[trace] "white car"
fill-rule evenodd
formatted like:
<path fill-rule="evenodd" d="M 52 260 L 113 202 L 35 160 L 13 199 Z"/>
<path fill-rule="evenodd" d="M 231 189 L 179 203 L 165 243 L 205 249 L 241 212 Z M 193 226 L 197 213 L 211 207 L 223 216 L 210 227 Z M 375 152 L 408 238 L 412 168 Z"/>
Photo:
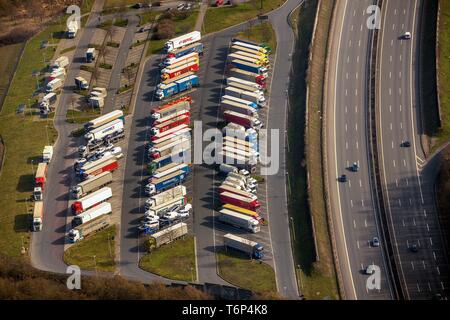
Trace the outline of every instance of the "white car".
<path fill-rule="evenodd" d="M 411 39 L 411 33 L 409 32 L 405 32 L 405 34 L 401 37 L 404 39 Z"/>
<path fill-rule="evenodd" d="M 163 215 L 163 218 L 168 220 L 170 221 L 174 220 L 178 218 L 178 212 L 172 211 L 170 212 L 168 212 Z"/>
<path fill-rule="evenodd" d="M 144 215 L 147 219 L 147 217 L 150 218 L 157 220 L 159 220 L 159 216 L 157 215 L 152 214 L 150 211 L 146 211 Z"/>
<path fill-rule="evenodd" d="M 188 218 L 192 209 L 192 205 L 190 204 L 186 204 L 184 208 L 180 209 L 178 212 L 178 217 L 181 218 Z"/>

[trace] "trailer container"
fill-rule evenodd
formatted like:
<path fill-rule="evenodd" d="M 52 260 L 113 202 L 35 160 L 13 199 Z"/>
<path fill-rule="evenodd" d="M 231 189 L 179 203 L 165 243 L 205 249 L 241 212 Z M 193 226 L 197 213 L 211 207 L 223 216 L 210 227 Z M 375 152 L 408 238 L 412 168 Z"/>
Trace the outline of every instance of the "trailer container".
<path fill-rule="evenodd" d="M 91 120 L 85 124 L 84 125 L 85 130 L 89 131 L 90 130 L 94 129 L 109 123 L 118 119 L 122 120 L 123 123 L 124 121 L 124 116 L 123 111 L 119 110 L 115 110 L 115 111 L 110 112 L 92 120 Z"/>
<path fill-rule="evenodd" d="M 248 81 L 254 82 L 260 85 L 264 88 L 266 88 L 266 77 L 257 73 L 252 72 L 243 70 L 244 69 L 236 68 L 233 68 L 229 69 L 228 74 L 230 77 L 234 77 L 242 79 Z"/>
<path fill-rule="evenodd" d="M 164 47 L 167 53 L 171 52 L 175 50 L 186 46 L 199 41 L 201 40 L 201 33 L 198 31 L 195 31 L 188 33 L 178 37 L 171 39 L 165 43 Z"/>
<path fill-rule="evenodd" d="M 109 214 L 112 212 L 112 208 L 110 203 L 108 202 L 104 202 L 74 217 L 72 221 L 72 226 L 73 228 L 93 220 L 103 215 Z"/>
<path fill-rule="evenodd" d="M 108 187 L 105 187 L 92 193 L 76 201 L 71 205 L 72 211 L 73 214 L 77 215 L 84 211 L 105 201 L 112 197 L 112 189 Z"/>
<path fill-rule="evenodd" d="M 162 245 L 170 243 L 175 240 L 187 234 L 188 232 L 187 225 L 182 222 L 171 226 L 161 231 L 155 233 L 148 237 L 148 250 L 153 250 L 162 246 Z"/>
<path fill-rule="evenodd" d="M 234 97 L 246 100 L 257 103 L 258 107 L 264 107 L 266 103 L 266 99 L 265 99 L 264 95 L 259 94 L 257 93 L 245 91 L 235 87 L 229 86 L 225 88 L 225 95 L 234 96 Z"/>
<path fill-rule="evenodd" d="M 224 246 L 243 252 L 247 254 L 252 258 L 258 259 L 262 259 L 264 256 L 263 249 L 264 249 L 263 245 L 253 241 L 228 233 L 224 235 Z"/>
<path fill-rule="evenodd" d="M 118 162 L 116 157 L 112 155 L 110 159 L 108 156 L 93 162 L 86 165 L 79 171 L 78 175 L 84 179 L 84 180 L 94 176 L 96 176 L 104 172 L 110 171 L 113 172 L 117 169 L 118 169 Z"/>
<path fill-rule="evenodd" d="M 229 224 L 238 228 L 242 228 L 243 229 L 251 232 L 256 233 L 260 231 L 260 226 L 258 221 L 253 218 L 249 216 L 245 215 L 226 209 L 221 209 L 219 212 L 219 221 Z"/>
<path fill-rule="evenodd" d="M 238 59 L 234 59 L 229 62 L 230 69 L 231 68 L 235 68 L 242 69 L 242 70 L 254 73 L 261 75 L 265 78 L 269 77 L 268 76 L 268 70 L 266 67 L 248 62 L 249 61 L 245 61 Z"/>
<path fill-rule="evenodd" d="M 200 56 L 201 54 L 202 56 L 204 47 L 202 43 L 194 43 L 192 44 L 176 50 L 171 51 L 168 55 L 168 59 L 181 57 L 193 52 L 197 52 Z"/>
<path fill-rule="evenodd" d="M 188 125 L 190 122 L 190 116 L 183 115 L 174 118 L 168 121 L 156 125 L 151 128 L 150 133 L 153 135 L 157 135 L 164 132 L 181 125 Z"/>
<path fill-rule="evenodd" d="M 252 86 L 250 86 L 237 82 L 236 82 L 233 81 L 226 85 L 228 85 L 228 87 L 233 87 L 241 90 L 250 92 L 255 93 L 261 96 L 264 96 L 264 92 Z"/>
<path fill-rule="evenodd" d="M 190 110 L 190 104 L 192 103 L 192 99 L 190 96 L 186 96 L 179 99 L 174 100 L 171 102 L 159 107 L 155 108 L 151 111 L 151 117 L 154 121 L 155 120 L 165 117 L 180 110 Z"/>
<path fill-rule="evenodd" d="M 255 211 L 260 205 L 257 199 L 253 198 L 251 198 L 239 195 L 228 192 L 222 192 L 224 193 L 220 193 L 220 200 L 222 203 L 226 203 L 231 204 Z"/>
<path fill-rule="evenodd" d="M 249 216 L 250 216 L 259 221 L 261 218 L 259 214 L 255 211 L 246 209 L 241 207 L 230 204 L 224 204 L 222 207 L 222 209 L 226 209 L 243 214 Z"/>
<path fill-rule="evenodd" d="M 176 68 L 166 68 L 161 71 L 161 79 L 163 80 L 175 78 L 186 74 L 189 72 L 195 72 L 199 70 L 199 66 L 198 62 L 191 62 L 179 66 Z"/>
<path fill-rule="evenodd" d="M 43 212 L 44 207 L 43 205 L 43 201 L 36 201 L 34 205 L 33 214 L 32 230 L 36 232 L 42 230 L 43 220 L 44 210 Z"/>
<path fill-rule="evenodd" d="M 184 171 L 180 170 L 175 172 L 160 179 L 157 179 L 153 181 L 145 186 L 145 193 L 150 196 L 161 192 L 180 184 L 186 179 L 187 175 Z"/>
<path fill-rule="evenodd" d="M 79 199 L 85 196 L 90 193 L 98 190 L 103 187 L 112 182 L 112 173 L 108 171 L 100 174 L 84 181 L 76 185 L 71 187 L 70 190 L 71 194 L 74 198 Z"/>
<path fill-rule="evenodd" d="M 84 224 L 78 226 L 70 230 L 68 234 L 68 239 L 70 243 L 75 243 L 108 227 L 111 225 L 111 217 L 108 215 L 103 215 L 96 218 Z"/>
<path fill-rule="evenodd" d="M 193 61 L 199 61 L 199 56 L 198 52 L 191 52 L 191 53 L 181 56 L 177 58 L 173 57 L 167 57 L 160 65 L 160 67 L 164 68 L 165 67 L 173 67 L 181 63 L 185 63 Z"/>
<path fill-rule="evenodd" d="M 236 123 L 245 127 L 248 128 L 260 129 L 263 126 L 261 122 L 257 118 L 239 113 L 232 111 L 224 111 L 223 114 L 224 119 L 228 122 L 231 122 Z"/>
<path fill-rule="evenodd" d="M 229 100 L 222 100 L 221 103 L 221 110 L 222 112 L 229 111 L 233 111 L 242 114 L 254 117 L 254 118 L 258 118 L 259 117 L 257 111 L 253 108 L 249 106 L 233 101 Z"/>
<path fill-rule="evenodd" d="M 85 133 L 84 137 L 87 141 L 96 140 L 101 140 L 106 137 L 109 136 L 124 132 L 124 124 L 122 120 L 121 119 L 117 119 L 113 121 L 97 128 L 93 129 L 86 134 Z"/>
<path fill-rule="evenodd" d="M 145 204 L 146 214 L 161 216 L 162 216 L 166 213 L 173 207 L 177 205 L 181 206 L 187 204 L 186 197 L 181 195 L 172 199 L 167 201 L 167 202 L 157 205 L 153 206 L 149 206 L 147 203 Z"/>
<path fill-rule="evenodd" d="M 234 53 L 237 52 L 244 52 L 252 54 L 253 56 L 257 56 L 265 58 L 268 58 L 268 54 L 264 53 L 260 51 L 237 45 L 232 45 L 231 47 L 231 51 Z"/>

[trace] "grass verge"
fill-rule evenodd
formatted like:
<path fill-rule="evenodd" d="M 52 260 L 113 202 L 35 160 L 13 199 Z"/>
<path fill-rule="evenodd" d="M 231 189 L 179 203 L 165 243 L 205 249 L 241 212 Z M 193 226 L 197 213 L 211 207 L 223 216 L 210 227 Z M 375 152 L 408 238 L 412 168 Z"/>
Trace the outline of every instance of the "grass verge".
<path fill-rule="evenodd" d="M 40 48 L 41 41 L 50 39 L 51 35 L 65 30 L 65 20 L 61 19 L 61 24 L 52 24 L 44 30 L 29 40 L 25 46 L 23 55 L 17 66 L 16 72 L 12 80 L 10 90 L 4 102 L 0 117 L 0 133 L 8 150 L 0 177 L 0 227 L 0 252 L 9 256 L 20 256 L 22 246 L 28 249 L 29 241 L 29 225 L 28 218 L 33 206 L 30 200 L 33 188 L 34 171 L 41 155 L 44 145 L 53 144 L 57 135 L 51 120 L 39 118 L 39 110 L 27 108 L 22 116 L 16 115 L 16 109 L 19 104 L 34 104 L 38 98 L 33 96 L 36 80 L 32 74 L 34 70 L 44 71 L 45 66 L 43 59 L 47 62 L 53 58 L 54 52 L 54 47 Z M 53 37 L 55 43 L 59 40 Z"/>
<path fill-rule="evenodd" d="M 272 267 L 267 264 L 260 261 L 249 259 L 247 255 L 236 251 L 229 250 L 228 252 L 222 251 L 217 251 L 217 259 L 219 274 L 222 278 L 234 285 L 259 293 L 270 292 L 276 292 L 277 290 L 276 286 L 275 273 Z"/>
<path fill-rule="evenodd" d="M 441 117 L 442 123 L 438 133 L 437 134 L 437 144 L 442 144 L 450 138 L 450 59 L 450 1 L 439 1 L 440 10 L 439 19 L 439 31 L 437 35 L 439 44 L 438 47 L 438 84 Z"/>
<path fill-rule="evenodd" d="M 90 108 L 83 111 L 80 111 L 72 109 L 68 109 L 66 115 L 66 122 L 71 123 L 83 124 L 101 115 L 101 111 L 99 109 L 95 108 L 95 109 Z"/>
<path fill-rule="evenodd" d="M 143 256 L 139 263 L 140 268 L 146 271 L 157 274 L 164 277 L 175 280 L 188 281 L 195 281 L 197 277 L 196 272 L 195 245 L 195 238 L 192 236 L 187 236 L 171 243 L 163 246 Z"/>
<path fill-rule="evenodd" d="M 20 44 L 16 44 L 0 47 L 0 55 L 2 58 L 2 62 L 0 65 L 0 111 L 2 106 L 4 98 L 6 94 L 12 77 L 16 68 L 22 50 L 24 45 L 23 43 L 18 43 Z"/>
<path fill-rule="evenodd" d="M 275 9 L 283 4 L 286 0 L 262 0 L 262 8 L 261 10 L 261 0 L 251 0 L 248 2 L 230 6 L 218 7 L 208 7 L 204 19 L 202 30 L 205 34 L 218 31 L 254 18 L 260 13 L 265 13 Z"/>
<path fill-rule="evenodd" d="M 60 54 L 62 54 L 73 51 L 76 49 L 76 46 L 71 46 L 73 47 L 69 47 L 64 49 L 60 51 Z"/>
<path fill-rule="evenodd" d="M 66 250 L 64 254 L 64 261 L 69 265 L 78 265 L 81 269 L 88 270 L 94 270 L 108 272 L 113 272 L 115 269 L 115 264 L 114 260 L 115 256 L 114 246 L 116 231 L 116 226 L 112 226 L 99 232 L 75 244 Z"/>
<path fill-rule="evenodd" d="M 321 108 L 322 102 L 322 92 L 328 32 L 333 6 L 333 1 L 322 1 L 312 54 L 313 59 L 309 65 L 310 49 L 318 1 L 314 0 L 306 3 L 298 13 L 291 16 L 297 24 L 296 34 L 297 38 L 293 59 L 293 71 L 291 75 L 288 133 L 289 144 L 288 161 L 289 182 L 290 189 L 289 196 L 289 213 L 294 222 L 293 231 L 297 237 L 293 242 L 295 263 L 296 263 L 300 290 L 306 299 L 339 298 L 338 293 L 331 245 L 329 235 L 328 224 L 324 198 L 321 145 L 321 118 L 318 112 Z M 309 195 L 307 175 L 315 178 L 309 180 Z M 306 104 L 309 85 L 309 106 Z M 306 122 L 306 108 L 308 108 L 308 122 Z M 316 260 L 316 250 L 320 260 Z"/>

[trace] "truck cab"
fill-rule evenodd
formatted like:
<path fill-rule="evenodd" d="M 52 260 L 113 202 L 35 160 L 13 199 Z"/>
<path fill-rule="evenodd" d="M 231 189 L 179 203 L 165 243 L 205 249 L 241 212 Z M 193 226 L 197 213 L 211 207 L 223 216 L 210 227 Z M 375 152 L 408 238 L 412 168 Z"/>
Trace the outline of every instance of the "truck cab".
<path fill-rule="evenodd" d="M 264 256 L 264 251 L 263 253 L 264 246 L 258 243 L 254 246 L 253 257 L 256 259 L 262 259 Z"/>

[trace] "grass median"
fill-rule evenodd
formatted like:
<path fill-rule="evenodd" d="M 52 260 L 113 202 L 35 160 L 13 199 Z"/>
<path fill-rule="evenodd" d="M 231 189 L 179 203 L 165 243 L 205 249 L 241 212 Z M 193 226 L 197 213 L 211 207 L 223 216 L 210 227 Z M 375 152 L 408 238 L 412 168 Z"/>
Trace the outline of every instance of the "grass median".
<path fill-rule="evenodd" d="M 14 72 L 24 45 L 22 42 L 18 44 L 9 45 L 0 47 L 0 55 L 2 58 L 2 62 L 0 65 L 0 111 L 3 101 L 5 95 L 6 95 L 9 85 L 9 84 Z"/>
<path fill-rule="evenodd" d="M 249 259 L 248 255 L 234 251 L 229 250 L 228 252 L 222 251 L 218 251 L 216 256 L 218 265 L 219 275 L 226 281 L 232 284 L 255 292 L 262 293 L 276 292 L 277 290 L 276 286 L 275 273 L 272 267 L 261 261 Z"/>
<path fill-rule="evenodd" d="M 291 15 L 295 24 L 297 38 L 295 50 L 293 54 L 293 71 L 291 76 L 288 133 L 289 144 L 288 161 L 289 183 L 289 215 L 293 218 L 295 238 L 293 242 L 295 261 L 300 290 L 306 299 L 338 298 L 338 292 L 331 245 L 329 234 L 327 216 L 324 200 L 323 175 L 322 166 L 321 113 L 324 73 L 324 63 L 326 59 L 329 25 L 333 8 L 333 1 L 322 1 L 316 32 L 314 45 L 311 47 L 312 38 L 316 13 L 320 1 L 315 0 L 306 3 L 297 14 Z M 310 47 L 312 51 L 312 60 L 309 64 Z M 309 191 L 307 175 L 315 178 L 309 179 Z M 307 94 L 310 103 L 307 106 Z M 308 113 L 308 122 L 305 121 Z"/>
<path fill-rule="evenodd" d="M 277 43 L 275 33 L 272 26 L 269 22 L 263 22 L 261 23 L 254 24 L 245 30 L 236 34 L 236 37 L 242 39 L 261 44 L 263 43 L 269 46 L 272 50 L 272 55 L 275 56 L 276 47 Z"/>
<path fill-rule="evenodd" d="M 195 245 L 195 238 L 192 236 L 185 236 L 159 248 L 143 256 L 139 263 L 140 268 L 144 270 L 164 277 L 169 279 L 193 282 L 197 280 L 196 268 Z"/>
<path fill-rule="evenodd" d="M 286 0 L 261 0 L 251 0 L 248 2 L 242 3 L 230 6 L 216 7 L 208 7 L 204 19 L 202 30 L 205 34 L 219 31 L 226 28 L 249 20 L 255 18 L 259 14 L 271 11 L 281 6 Z M 261 2 L 262 4 L 262 10 L 261 7 Z"/>
<path fill-rule="evenodd" d="M 64 254 L 64 260 L 67 265 L 76 265 L 85 270 L 94 270 L 108 272 L 113 272 L 115 269 L 115 246 L 116 226 L 111 226 L 75 244 L 66 250 Z"/>

